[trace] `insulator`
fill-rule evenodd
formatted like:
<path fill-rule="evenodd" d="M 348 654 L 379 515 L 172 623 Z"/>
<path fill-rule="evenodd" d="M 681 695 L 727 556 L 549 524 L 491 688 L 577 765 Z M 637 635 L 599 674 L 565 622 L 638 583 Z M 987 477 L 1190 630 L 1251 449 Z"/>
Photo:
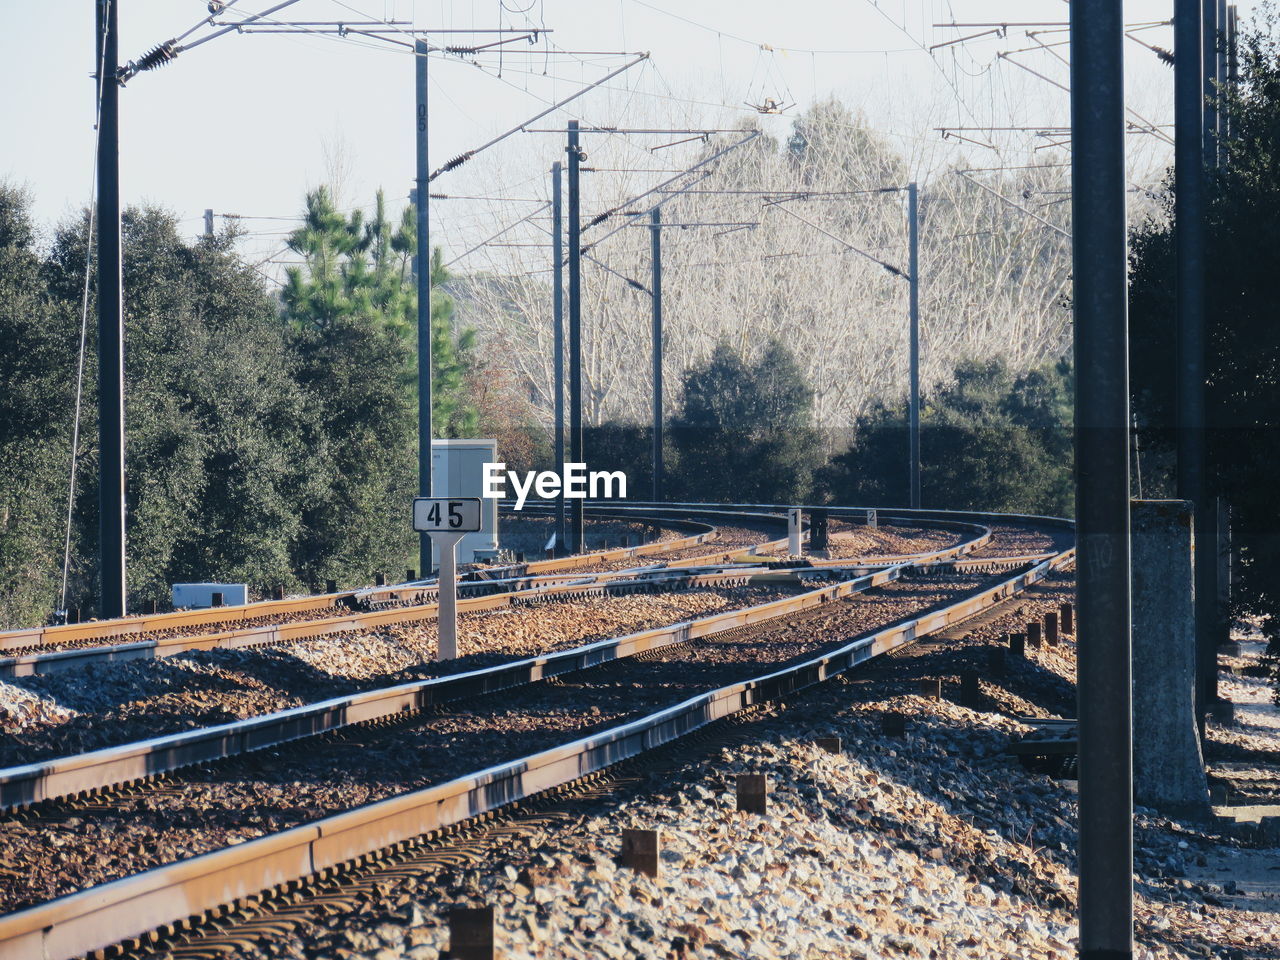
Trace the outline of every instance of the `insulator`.
<path fill-rule="evenodd" d="M 444 164 L 439 172 L 447 172 L 457 168 L 469 160 L 474 156 L 474 151 L 468 151 L 451 159 Z"/>
<path fill-rule="evenodd" d="M 158 45 L 131 65 L 131 72 L 138 73 L 157 68 L 165 65 L 177 57 L 177 44 L 171 40 Z"/>

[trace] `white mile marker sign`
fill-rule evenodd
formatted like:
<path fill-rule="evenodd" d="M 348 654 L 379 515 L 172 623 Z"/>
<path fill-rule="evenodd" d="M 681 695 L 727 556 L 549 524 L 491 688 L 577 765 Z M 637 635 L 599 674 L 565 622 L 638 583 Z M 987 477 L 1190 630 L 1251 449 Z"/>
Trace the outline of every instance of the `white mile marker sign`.
<path fill-rule="evenodd" d="M 413 506 L 413 526 L 415 531 L 428 533 L 438 547 L 440 560 L 438 600 L 438 660 L 455 659 L 458 655 L 456 595 L 456 547 L 465 534 L 480 531 L 482 526 L 481 498 L 415 498 Z"/>

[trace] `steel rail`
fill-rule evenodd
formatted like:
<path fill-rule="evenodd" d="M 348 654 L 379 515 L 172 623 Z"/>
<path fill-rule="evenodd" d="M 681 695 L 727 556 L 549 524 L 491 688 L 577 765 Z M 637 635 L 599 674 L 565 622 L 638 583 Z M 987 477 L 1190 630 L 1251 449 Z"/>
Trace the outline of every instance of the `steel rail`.
<path fill-rule="evenodd" d="M 336 633 L 435 618 L 438 604 L 422 603 L 412 606 L 351 613 L 340 616 L 274 624 L 196 635 L 187 635 L 0 658 L 0 678 L 56 673 L 88 666 L 160 658 L 198 650 L 253 647 L 316 638 Z M 938 551 L 884 559 L 888 565 L 907 561 L 926 562 L 949 558 L 977 549 L 991 541 L 991 529 L 971 522 L 934 518 L 929 524 L 977 532 L 977 537 Z M 506 606 L 530 596 L 551 596 L 585 590 L 571 582 L 563 585 L 540 586 L 532 589 L 458 599 L 460 612 L 478 612 Z M 672 570 L 743 559 L 763 559 L 762 551 L 785 545 L 786 537 L 778 540 L 670 561 L 651 570 Z M 681 540 L 652 543 L 625 549 L 561 559 L 566 561 L 593 562 L 637 556 L 641 550 L 656 553 L 686 548 L 675 544 L 697 545 L 715 533 L 714 526 L 709 532 Z M 642 518 L 689 523 L 697 521 L 649 516 L 653 512 L 681 512 L 693 515 L 775 520 L 775 515 L 708 509 L 703 505 L 683 505 L 665 510 L 649 508 Z M 433 593 L 436 587 L 386 588 L 386 596 L 409 598 Z M 542 562 L 541 569 L 562 563 L 558 560 Z M 641 518 L 630 511 L 619 516 Z M 526 564 L 522 569 L 526 572 L 538 564 Z"/>
<path fill-rule="evenodd" d="M 432 619 L 438 615 L 438 603 L 418 603 L 411 606 L 392 607 L 322 619 L 275 624 L 210 634 L 179 636 L 121 644 L 37 653 L 0 659 L 0 678 L 60 673 L 90 665 L 103 665 L 147 659 L 159 659 L 192 651 L 222 648 L 238 649 L 313 639 L 332 634 Z M 459 598 L 457 608 L 460 613 L 474 613 L 544 601 L 641 592 L 676 581 L 690 586 L 713 585 L 716 577 L 703 571 L 680 576 L 673 571 L 663 580 L 653 578 L 599 582 L 572 580 L 523 589 Z M 741 576 L 744 571 L 727 571 L 723 577 Z"/>
<path fill-rule="evenodd" d="M 951 606 L 875 631 L 836 650 L 791 667 L 704 693 L 645 717 L 578 740 L 441 784 L 393 797 L 277 833 L 153 869 L 0 917 L 0 960 L 69 960 L 248 896 L 334 868 L 375 851 L 400 844 L 576 780 L 653 749 L 745 709 L 820 683 L 872 658 L 975 615 L 1039 582 L 1075 556 L 1072 548 Z"/>
<path fill-rule="evenodd" d="M 906 564 L 775 601 L 694 619 L 493 667 L 344 696 L 242 720 L 26 765 L 0 770 L 0 810 L 125 784 L 188 766 L 225 758 L 373 720 L 423 710 L 439 704 L 493 693 L 780 617 L 847 597 L 900 578 Z"/>
<path fill-rule="evenodd" d="M 229 623 L 266 616 L 332 608 L 342 599 L 358 595 L 364 597 L 402 593 L 413 587 L 391 585 L 384 587 L 370 587 L 278 600 L 255 601 L 247 604 L 186 610 L 72 624 L 5 631 L 0 631 L 0 650 L 52 645 L 95 638 L 121 637 L 155 631 L 219 623 Z M 644 556 L 698 545 L 712 539 L 718 533 L 713 526 L 693 521 L 684 521 L 683 526 L 705 528 L 686 537 L 583 555 L 579 558 L 563 558 L 547 561 L 533 561 L 519 566 L 528 573 L 554 572 L 569 567 L 564 561 L 593 562 L 620 560 L 632 556 Z M 511 564 L 494 570 L 511 569 Z M 669 523 L 677 524 L 682 522 L 673 518 Z"/>

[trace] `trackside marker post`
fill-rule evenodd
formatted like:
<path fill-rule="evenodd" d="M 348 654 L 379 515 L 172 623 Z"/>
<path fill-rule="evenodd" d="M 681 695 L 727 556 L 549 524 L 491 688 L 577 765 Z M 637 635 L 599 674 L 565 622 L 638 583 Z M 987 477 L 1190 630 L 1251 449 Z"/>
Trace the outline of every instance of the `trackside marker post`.
<path fill-rule="evenodd" d="M 432 498 L 420 497 L 414 499 L 413 518 L 415 532 L 428 533 L 438 548 L 440 560 L 438 599 L 438 660 L 455 659 L 458 655 L 456 595 L 456 547 L 465 534 L 481 531 L 482 524 L 481 498 Z"/>
<path fill-rule="evenodd" d="M 802 511 L 798 508 L 788 508 L 788 551 L 791 556 L 802 556 Z"/>

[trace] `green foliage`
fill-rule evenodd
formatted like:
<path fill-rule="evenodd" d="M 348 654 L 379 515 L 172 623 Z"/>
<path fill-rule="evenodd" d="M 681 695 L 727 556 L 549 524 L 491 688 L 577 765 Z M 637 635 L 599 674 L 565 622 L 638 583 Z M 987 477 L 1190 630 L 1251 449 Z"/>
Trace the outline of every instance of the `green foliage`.
<path fill-rule="evenodd" d="M 1275 464 L 1280 461 L 1280 330 L 1275 321 L 1275 277 L 1280 274 L 1280 29 L 1274 3 L 1256 10 L 1254 24 L 1240 39 L 1240 85 L 1227 91 L 1225 112 L 1229 122 L 1228 165 L 1210 179 L 1206 245 L 1206 352 L 1208 447 L 1211 488 L 1231 505 L 1231 540 L 1240 560 L 1233 581 L 1233 613 L 1251 612 L 1263 616 L 1273 655 L 1280 653 L 1280 522 L 1275 499 Z M 1153 455 L 1142 458 L 1146 487 L 1173 495 L 1176 358 L 1175 314 L 1176 234 L 1171 200 L 1167 219 L 1139 228 L 1131 243 L 1130 352 L 1133 399 L 1144 446 Z"/>
<path fill-rule="evenodd" d="M 52 609 L 62 557 L 61 532 L 66 510 L 70 416 L 64 416 L 74 392 L 74 341 L 79 329 L 72 311 L 47 298 L 43 262 L 35 247 L 36 239 L 29 213 L 30 198 L 21 190 L 0 182 L 0 623 L 35 623 Z"/>
<path fill-rule="evenodd" d="M 396 228 L 387 220 L 383 195 L 379 192 L 374 216 L 367 224 L 359 209 L 348 216 L 336 209 L 326 187 L 308 194 L 304 224 L 290 239 L 290 247 L 305 258 L 303 266 L 289 269 L 282 299 L 299 355 L 297 376 L 314 419 L 307 446 L 317 454 L 314 490 L 302 514 L 302 533 L 294 549 L 293 562 L 307 580 L 365 578 L 375 569 L 396 569 L 413 553 L 414 536 L 404 521 L 405 509 L 417 489 L 417 291 L 411 267 L 416 250 L 415 216 L 411 207 Z M 467 392 L 474 334 L 452 330 L 453 301 L 440 289 L 447 277 L 438 249 L 432 257 L 432 387 L 435 434 L 444 437 L 475 436 L 480 414 Z"/>
<path fill-rule="evenodd" d="M 378 191 L 374 216 L 367 224 L 359 208 L 347 216 L 336 209 L 326 186 L 307 194 L 304 224 L 290 237 L 290 249 L 304 257 L 304 266 L 288 268 L 286 285 L 281 295 L 287 317 L 303 334 L 320 333 L 345 321 L 383 330 L 403 343 L 407 362 L 390 368 L 406 396 L 416 405 L 417 290 L 411 267 L 417 246 L 414 209 L 411 205 L 394 228 L 386 216 L 384 194 Z M 438 248 L 432 254 L 432 296 L 431 315 L 433 415 L 438 437 L 474 436 L 478 413 L 464 390 L 475 338 L 472 330 L 453 331 L 454 302 L 441 288 L 449 280 Z"/>
<path fill-rule="evenodd" d="M 652 443 L 652 426 L 616 421 L 607 421 L 599 425 L 585 426 L 583 445 L 590 470 L 623 471 L 627 478 L 627 493 L 630 500 L 647 501 L 652 499 L 653 450 Z"/>
<path fill-rule="evenodd" d="M 813 475 L 824 459 L 818 432 L 812 426 L 813 393 L 791 351 L 779 341 L 770 341 L 757 362 L 749 361 L 727 344 L 720 343 L 706 362 L 692 367 L 684 374 L 681 412 L 671 422 L 670 435 L 675 456 L 670 478 L 671 494 L 685 498 L 729 502 L 801 502 L 811 490 Z"/>
<path fill-rule="evenodd" d="M 328 579 L 366 582 L 375 569 L 398 569 L 415 550 L 406 510 L 416 490 L 416 292 L 410 264 L 415 250 L 412 210 L 395 226 L 388 222 L 381 196 L 372 219 L 342 215 L 322 190 L 309 195 L 306 219 L 291 241 L 304 260 L 278 298 L 234 251 L 234 234 L 187 242 L 171 214 L 152 208 L 126 210 L 123 221 L 126 363 L 127 543 L 130 603 L 166 599 L 171 582 L 212 579 L 248 583 L 260 591 L 280 582 L 292 588 Z M 58 606 L 86 247 L 86 216 L 70 220 L 57 231 L 46 254 L 39 252 L 24 193 L 0 183 L 0 624 L 40 623 Z M 73 511 L 70 604 L 92 610 L 97 588 L 96 294 L 91 286 L 77 494 Z M 450 297 L 433 290 L 432 328 L 436 435 L 475 435 L 482 409 L 475 400 L 481 367 L 472 354 L 471 332 L 454 333 Z M 431 262 L 435 285 L 448 279 L 437 250 Z M 500 409 L 496 393 L 485 402 Z"/>
<path fill-rule="evenodd" d="M 1071 368 L 1063 361 L 1016 376 L 1000 361 L 962 363 L 956 369 L 954 382 L 921 402 L 921 493 L 925 508 L 1020 512 L 1068 516 L 1073 514 Z M 851 449 L 835 457 L 821 479 L 836 503 L 873 506 L 891 506 L 909 503 L 908 435 L 904 409 L 880 406 L 859 421 Z"/>

